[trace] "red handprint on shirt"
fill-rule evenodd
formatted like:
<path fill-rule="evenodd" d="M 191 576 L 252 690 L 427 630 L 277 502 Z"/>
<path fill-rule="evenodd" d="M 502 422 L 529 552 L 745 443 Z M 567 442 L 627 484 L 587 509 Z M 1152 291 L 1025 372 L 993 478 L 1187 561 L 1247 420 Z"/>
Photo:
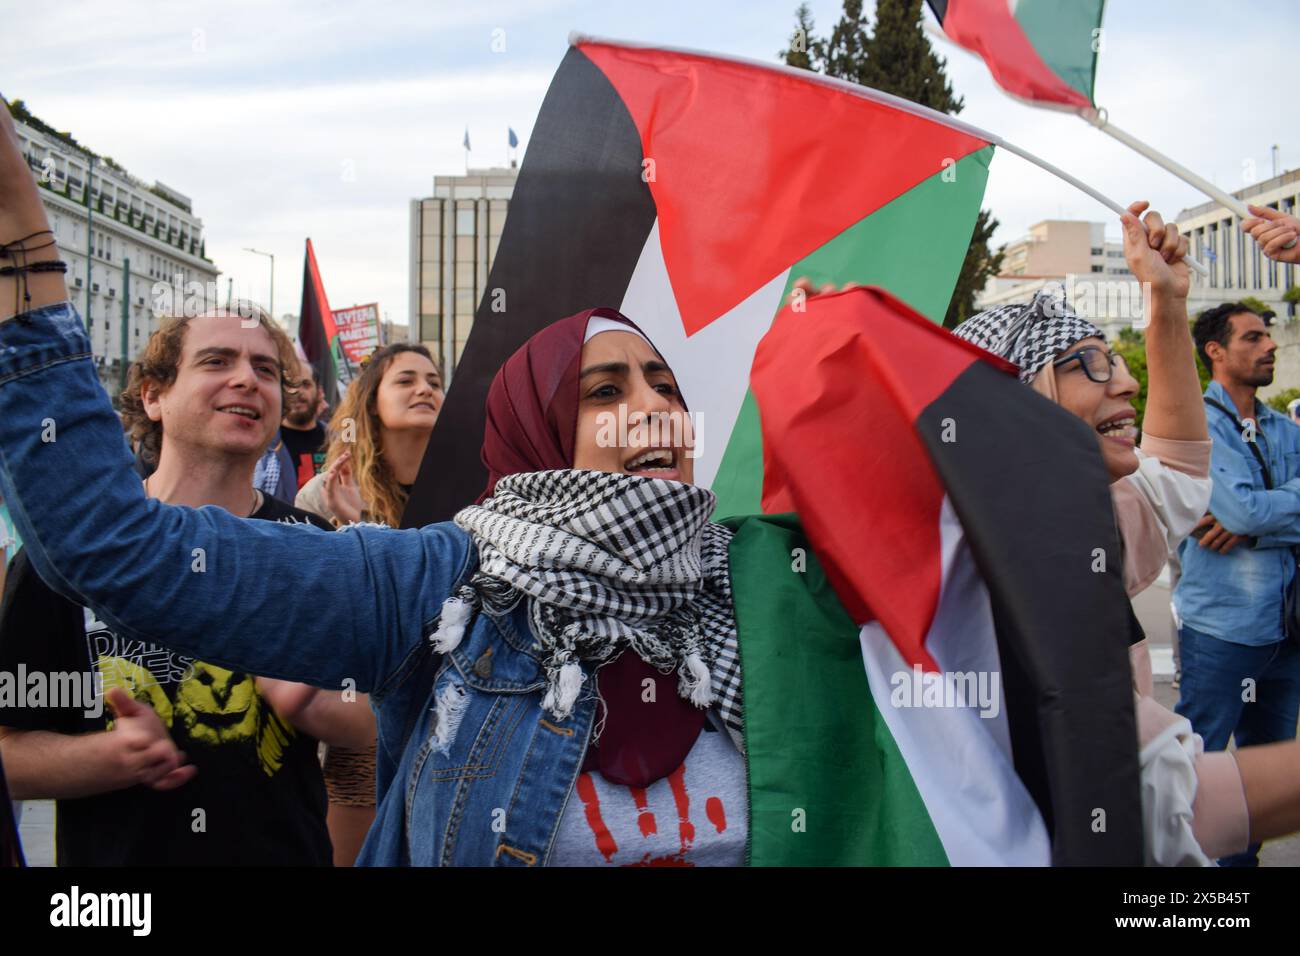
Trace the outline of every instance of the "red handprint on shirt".
<path fill-rule="evenodd" d="M 685 782 L 685 767 L 681 766 L 667 777 L 677 815 L 679 850 L 675 853 L 657 856 L 648 851 L 637 862 L 622 864 L 628 866 L 694 866 L 688 856 L 695 843 L 696 833 L 695 825 L 690 819 L 690 798 Z M 585 818 L 592 832 L 597 849 L 608 862 L 612 862 L 618 851 L 617 841 L 604 820 L 597 786 L 590 773 L 582 773 L 577 781 L 576 790 L 584 806 Z M 626 787 L 637 811 L 637 825 L 643 840 L 658 834 L 657 819 L 650 808 L 646 788 Z M 727 828 L 725 808 L 720 798 L 711 795 L 705 802 L 705 814 L 717 833 L 722 834 Z"/>

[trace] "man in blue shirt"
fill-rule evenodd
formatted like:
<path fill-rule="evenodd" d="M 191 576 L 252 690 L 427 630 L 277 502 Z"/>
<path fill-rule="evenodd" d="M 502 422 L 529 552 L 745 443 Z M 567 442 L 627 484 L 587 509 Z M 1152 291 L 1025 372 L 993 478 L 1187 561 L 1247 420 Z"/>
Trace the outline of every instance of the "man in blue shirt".
<path fill-rule="evenodd" d="M 1212 449 L 1210 511 L 1179 549 L 1183 573 L 1173 596 L 1180 623 L 1182 678 L 1177 712 L 1188 718 L 1208 750 L 1223 750 L 1233 736 L 1238 747 L 1295 738 L 1300 707 L 1300 647 L 1286 637 L 1283 622 L 1286 592 L 1297 570 L 1293 546 L 1300 543 L 1300 427 L 1255 399 L 1258 387 L 1272 384 L 1277 346 L 1269 335 L 1265 320 L 1244 304 L 1229 303 L 1201 313 L 1192 331 L 1200 355 L 1213 377 L 1204 395 Z M 1258 865 L 1258 843 L 1245 854 L 1220 861 L 1226 865 Z"/>

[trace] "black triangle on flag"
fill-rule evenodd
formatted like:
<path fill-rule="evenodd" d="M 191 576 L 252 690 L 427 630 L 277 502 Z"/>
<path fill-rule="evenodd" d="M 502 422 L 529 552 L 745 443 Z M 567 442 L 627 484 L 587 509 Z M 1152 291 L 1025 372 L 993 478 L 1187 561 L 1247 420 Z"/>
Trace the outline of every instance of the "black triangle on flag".
<path fill-rule="evenodd" d="M 776 494 L 764 497 L 765 510 L 795 511 L 838 596 L 857 624 L 879 620 L 907 663 L 925 658 L 940 671 L 935 645 L 956 656 L 969 651 L 980 609 L 975 603 L 940 621 L 927 581 L 940 584 L 941 548 L 930 524 L 946 497 L 960 522 L 992 613 L 1014 768 L 1044 818 L 1056 865 L 1142 865 L 1143 851 L 1136 720 L 1128 651 L 1132 614 L 1122 581 L 1120 547 L 1106 471 L 1094 431 L 1074 415 L 1022 385 L 1005 363 L 946 332 L 883 290 L 864 287 L 809 299 L 805 314 L 784 308 L 759 347 L 750 381 L 764 425 L 765 479 Z"/>
<path fill-rule="evenodd" d="M 515 188 L 500 245 L 467 343 L 403 516 L 403 528 L 446 520 L 476 499 L 485 486 L 487 474 L 479 458 L 486 418 L 485 401 L 492 379 L 507 358 L 537 331 L 564 317 L 597 305 L 618 308 L 656 217 L 655 205 L 642 175 L 642 147 L 637 129 L 621 98 L 604 75 L 579 49 L 570 47 L 545 97 Z M 503 300 L 504 311 L 493 310 Z"/>

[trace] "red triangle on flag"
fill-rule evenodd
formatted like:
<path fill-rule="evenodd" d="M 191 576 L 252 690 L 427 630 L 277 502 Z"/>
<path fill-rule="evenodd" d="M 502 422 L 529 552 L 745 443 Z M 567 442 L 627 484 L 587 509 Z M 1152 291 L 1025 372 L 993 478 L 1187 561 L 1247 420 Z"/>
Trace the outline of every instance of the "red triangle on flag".
<path fill-rule="evenodd" d="M 937 669 L 925 642 L 938 606 L 942 584 L 940 514 L 946 492 L 918 428 L 918 418 L 972 363 L 983 359 L 1008 372 L 1013 367 L 945 331 L 885 291 L 871 286 L 810 298 L 804 313 L 783 309 L 757 349 L 750 381 L 762 422 L 764 457 L 764 512 L 795 511 L 838 597 L 856 624 L 879 620 L 907 664 Z M 975 441 L 971 422 L 962 424 L 965 441 Z"/>
<path fill-rule="evenodd" d="M 581 41 L 578 48 L 600 68 L 618 92 L 639 130 L 644 156 L 642 173 L 656 204 L 664 259 L 686 333 L 690 336 L 730 310 L 788 267 L 914 186 L 989 143 L 932 120 L 789 71 L 692 54 Z"/>

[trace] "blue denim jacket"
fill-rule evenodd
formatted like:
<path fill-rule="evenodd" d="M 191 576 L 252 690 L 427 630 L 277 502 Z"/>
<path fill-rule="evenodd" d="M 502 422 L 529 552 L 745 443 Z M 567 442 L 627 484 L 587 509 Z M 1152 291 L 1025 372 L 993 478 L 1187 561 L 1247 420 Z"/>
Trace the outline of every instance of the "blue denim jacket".
<path fill-rule="evenodd" d="M 70 303 L 59 303 L 0 325 L 0 486 L 35 567 L 51 587 L 109 619 L 124 637 L 156 642 L 226 667 L 330 688 L 350 687 L 369 693 L 378 718 L 377 817 L 358 862 L 367 865 L 544 865 L 582 762 L 593 722 L 594 698 L 581 700 L 567 721 L 551 720 L 540 710 L 542 675 L 522 608 L 501 619 L 478 614 L 458 649 L 440 658 L 428 643 L 443 601 L 471 571 L 476 557 L 466 534 L 449 523 L 402 531 L 372 527 L 332 534 L 311 526 L 244 521 L 215 506 L 191 510 L 145 498 L 120 426 L 94 371 L 83 323 Z M 438 706 L 449 718 L 435 726 Z"/>
<path fill-rule="evenodd" d="M 1300 427 L 1257 400 L 1255 442 L 1270 467 L 1273 489 L 1265 490 L 1262 468 L 1232 418 L 1206 403 L 1206 416 L 1212 441 L 1210 510 L 1228 531 L 1256 538 L 1254 546 L 1240 545 L 1224 556 L 1201 546 L 1189 537 L 1179 549 L 1183 572 L 1173 598 L 1182 622 L 1195 629 L 1234 643 L 1256 646 L 1282 640 L 1284 596 L 1297 567 L 1292 545 L 1300 544 Z M 1232 399 L 1218 382 L 1211 382 L 1204 394 L 1235 413 Z"/>

